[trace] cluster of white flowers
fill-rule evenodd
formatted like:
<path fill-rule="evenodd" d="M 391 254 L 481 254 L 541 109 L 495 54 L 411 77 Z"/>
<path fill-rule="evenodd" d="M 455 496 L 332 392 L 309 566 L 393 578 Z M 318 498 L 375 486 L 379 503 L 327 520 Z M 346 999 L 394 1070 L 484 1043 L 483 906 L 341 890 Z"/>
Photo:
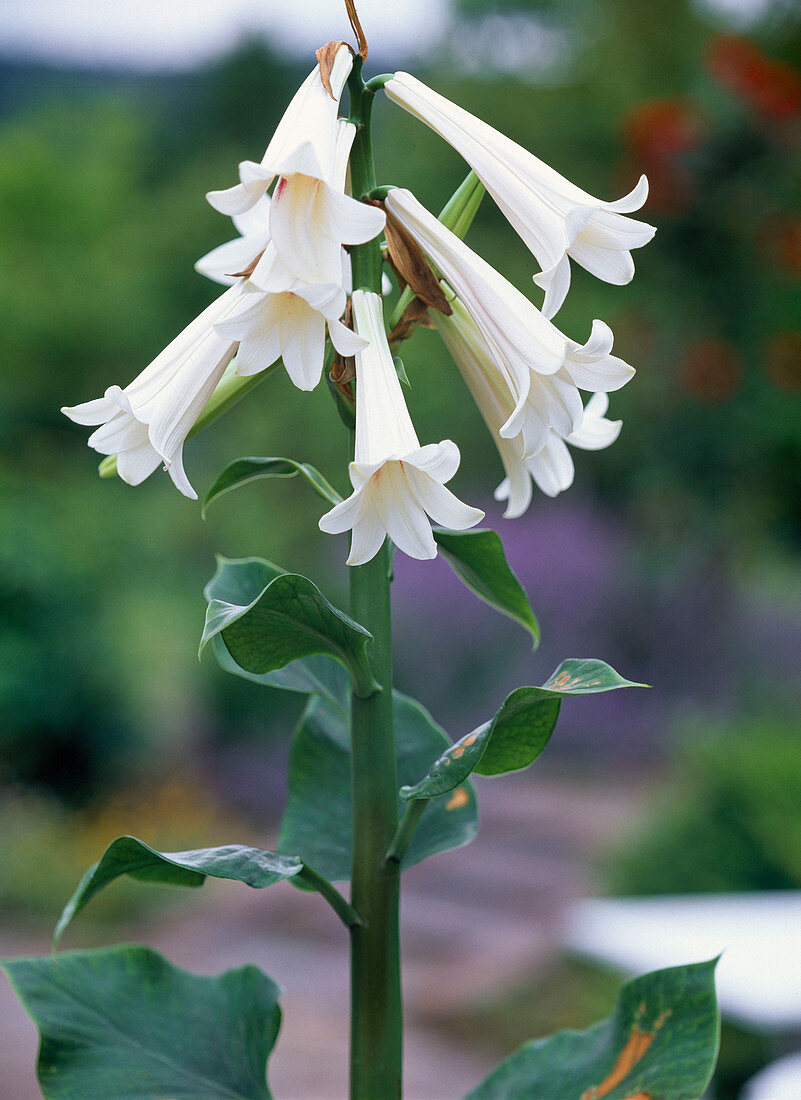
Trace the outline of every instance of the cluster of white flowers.
<path fill-rule="evenodd" d="M 309 75 L 287 109 L 260 163 L 242 162 L 238 186 L 208 193 L 208 201 L 220 212 L 232 215 L 240 236 L 198 260 L 198 271 L 229 287 L 127 387 L 111 386 L 102 398 L 61 410 L 76 423 L 101 426 L 89 437 L 89 445 L 102 454 L 117 454 L 117 471 L 123 480 L 136 486 L 163 463 L 182 494 L 197 498 L 183 470 L 182 449 L 187 435 L 233 357 L 236 374 L 253 375 L 281 358 L 293 383 L 304 391 L 314 388 L 322 376 L 326 328 L 334 346 L 343 355 L 352 356 L 365 342 L 339 321 L 345 309 L 348 266 L 344 245 L 362 243 L 382 232 L 384 213 L 345 194 L 348 158 L 357 128 L 338 116 L 339 101 L 353 61 L 350 49 L 340 46 L 330 70 L 330 91 L 324 86 L 319 65 Z M 266 192 L 277 176 L 272 198 Z"/>
<path fill-rule="evenodd" d="M 351 50 L 340 44 L 324 74 L 318 64 L 297 92 L 260 161 L 239 164 L 239 184 L 206 196 L 214 209 L 231 216 L 240 236 L 215 249 L 196 263 L 197 271 L 229 287 L 124 390 L 112 385 L 101 399 L 62 410 L 78 424 L 100 425 L 88 441 L 100 453 L 117 455 L 117 471 L 125 481 L 137 485 L 162 462 L 183 494 L 196 497 L 182 467 L 184 440 L 231 360 L 236 374 L 253 375 L 281 359 L 294 385 L 309 391 L 321 380 L 327 334 L 341 356 L 355 356 L 356 422 L 355 456 L 349 471 L 354 493 L 320 519 L 320 527 L 331 534 L 352 530 L 349 564 L 360 565 L 374 556 L 387 535 L 409 556 L 428 559 L 437 553 L 428 518 L 455 530 L 479 523 L 484 513 L 461 502 L 445 486 L 459 466 L 459 450 L 450 439 L 421 447 L 408 412 L 387 340 L 381 297 L 360 287 L 351 295 L 355 332 L 341 322 L 351 281 L 346 245 L 366 243 L 384 230 L 385 212 L 347 194 L 348 161 L 357 128 L 338 116 L 339 101 L 353 63 Z M 571 485 L 574 468 L 567 445 L 601 449 L 617 439 L 621 422 L 607 420 L 608 393 L 622 387 L 635 372 L 612 352 L 612 331 L 597 319 L 583 346 L 564 335 L 552 321 L 570 285 L 570 257 L 607 283 L 624 284 L 634 276 L 631 250 L 649 241 L 655 229 L 626 215 L 642 206 L 648 190 L 644 176 L 630 194 L 617 202 L 602 202 L 585 193 L 509 139 L 403 72 L 383 84 L 388 97 L 439 133 L 464 157 L 541 265 L 533 280 L 546 294 L 540 310 L 422 206 L 407 189 L 391 188 L 385 195 L 384 210 L 436 268 L 452 313 L 431 313 L 496 442 L 506 474 L 495 498 L 507 501 L 506 517 L 520 516 L 530 504 L 532 480 L 551 497 Z"/>

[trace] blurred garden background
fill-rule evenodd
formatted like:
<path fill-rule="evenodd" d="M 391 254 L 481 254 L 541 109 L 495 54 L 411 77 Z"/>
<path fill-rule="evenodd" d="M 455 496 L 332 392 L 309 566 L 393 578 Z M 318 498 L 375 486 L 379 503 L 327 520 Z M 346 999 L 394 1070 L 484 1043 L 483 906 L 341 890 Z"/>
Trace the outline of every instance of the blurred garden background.
<path fill-rule="evenodd" d="M 598 656 L 650 688 L 567 705 L 543 760 L 503 792 L 500 780 L 480 782 L 489 827 L 469 855 L 439 855 L 415 881 L 429 903 L 408 909 L 433 957 L 445 950 L 445 922 L 456 921 L 461 897 L 475 920 L 498 904 L 492 878 L 478 889 L 496 830 L 509 864 L 496 889 L 517 891 L 517 932 L 533 923 L 529 974 L 524 949 L 473 985 L 449 972 L 459 1005 L 420 981 L 414 1011 L 451 1054 L 469 1050 L 479 1073 L 525 1038 L 607 1015 L 616 981 L 555 953 L 556 908 L 577 893 L 678 893 L 801 888 L 801 11 L 791 2 L 716 5 L 686 0 L 456 0 L 415 11 L 415 36 L 380 38 L 381 7 L 363 6 L 373 73 L 403 67 L 505 132 L 594 195 L 617 199 L 646 172 L 652 191 L 642 217 L 659 227 L 627 289 L 602 284 L 573 265 L 573 291 L 556 322 L 582 342 L 594 317 L 606 319 L 637 378 L 610 401 L 623 433 L 609 451 L 576 454 L 576 484 L 555 501 L 537 494 L 525 518 L 505 522 L 491 492 L 503 475 L 491 440 L 435 333 L 425 330 L 404 351 L 410 407 L 422 441 L 454 438 L 463 453 L 455 491 L 486 510 L 539 615 L 544 642 L 532 655 L 523 632 L 468 597 L 443 563 L 397 562 L 395 591 L 397 686 L 418 696 L 455 739 L 488 718 L 515 685 L 541 682 L 565 656 Z M 191 269 L 195 259 L 231 236 L 230 223 L 205 204 L 204 191 L 233 184 L 239 160 L 260 158 L 272 130 L 323 41 L 348 35 L 343 4 L 329 0 L 287 40 L 270 34 L 269 19 L 214 57 L 166 64 L 89 64 L 65 44 L 0 46 L 0 528 L 0 945 L 3 953 L 46 950 L 48 931 L 81 875 L 116 835 L 129 832 L 164 850 L 271 839 L 281 814 L 289 736 L 302 703 L 226 675 L 196 653 L 214 555 L 259 555 L 312 576 L 335 602 L 345 593 L 344 543 L 316 532 L 320 502 L 295 482 L 258 482 L 213 505 L 206 520 L 159 472 L 137 490 L 99 476 L 84 433 L 58 412 L 132 379 L 218 292 Z M 308 396 L 277 375 L 184 449 L 188 474 L 202 496 L 224 464 L 239 455 L 284 455 L 314 464 L 341 490 L 346 482 L 347 440 L 325 386 Z M 403 184 L 438 211 L 467 170 L 456 154 L 413 119 L 378 98 L 378 182 Z M 114 942 L 168 927 L 185 943 L 218 902 L 118 883 L 90 905 L 72 943 Z M 537 302 L 530 255 L 487 198 L 467 240 Z M 244 907 L 265 940 L 311 902 L 282 885 L 279 901 L 228 884 L 224 913 Z M 771 1052 L 764 1036 L 730 1035 L 716 1095 L 727 1100 Z M 7 1100 L 33 1099 L 33 1032 L 22 1020 L 0 1025 L 0 1066 L 22 1036 L 32 1063 Z M 336 1096 L 298 1083 L 285 1067 L 281 1097 Z M 312 941 L 337 953 L 311 918 Z M 445 647 L 437 623 L 457 623 Z"/>

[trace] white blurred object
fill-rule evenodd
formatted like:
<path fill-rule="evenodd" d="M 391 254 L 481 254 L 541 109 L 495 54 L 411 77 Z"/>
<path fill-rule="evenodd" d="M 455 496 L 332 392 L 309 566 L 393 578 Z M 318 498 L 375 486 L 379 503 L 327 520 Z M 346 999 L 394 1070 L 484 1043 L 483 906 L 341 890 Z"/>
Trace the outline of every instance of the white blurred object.
<path fill-rule="evenodd" d="M 567 915 L 563 942 L 574 951 L 633 975 L 661 968 L 705 960 L 722 955 L 715 976 L 721 1013 L 757 1030 L 789 1030 L 801 1028 L 801 890 L 757 893 L 584 900 L 576 903 Z M 765 1092 L 753 1094 L 761 1100 L 780 1100 L 785 1094 Z M 797 1085 L 793 1100 L 801 1098 L 801 1085 Z"/>
<path fill-rule="evenodd" d="M 797 1100 L 801 1095 L 801 1052 L 783 1058 L 770 1064 L 747 1082 L 741 1094 L 740 1100 Z"/>
<path fill-rule="evenodd" d="M 24 55 L 76 64 L 126 66 L 141 68 L 187 68 L 230 51 L 244 36 L 261 35 L 277 48 L 308 55 L 330 38 L 351 38 L 344 5 L 326 0 L 267 0 L 176 0 L 166 4 L 161 0 L 141 0 L 129 5 L 110 4 L 105 0 L 0 0 L 3 30 L 2 56 Z M 445 33 L 449 8 L 447 0 L 407 0 L 402 4 L 388 4 L 383 0 L 359 0 L 359 13 L 373 56 L 398 59 L 421 56 Z"/>

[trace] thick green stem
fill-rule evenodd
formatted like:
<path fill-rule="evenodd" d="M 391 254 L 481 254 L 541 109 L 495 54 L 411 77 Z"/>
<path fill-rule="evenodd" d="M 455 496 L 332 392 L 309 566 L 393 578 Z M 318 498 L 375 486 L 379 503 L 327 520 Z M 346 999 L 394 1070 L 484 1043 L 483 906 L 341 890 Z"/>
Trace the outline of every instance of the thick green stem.
<path fill-rule="evenodd" d="M 392 709 L 392 670 L 388 544 L 368 563 L 351 569 L 351 614 L 374 634 L 370 663 L 383 690 L 365 699 L 352 696 L 352 770 L 353 832 L 352 903 L 364 923 L 351 929 L 351 1100 L 396 1100 L 401 1094 L 402 1046 L 402 1014 L 400 980 L 399 909 L 400 866 L 396 861 L 384 858 L 398 825 L 397 778 Z"/>
<path fill-rule="evenodd" d="M 353 827 L 352 903 L 364 923 L 351 928 L 351 1100 L 398 1100 L 401 1094 L 402 1060 L 402 1013 L 400 975 L 399 916 L 400 864 L 384 858 L 398 825 L 398 786 L 393 724 L 389 554 L 387 542 L 370 562 L 350 569 L 352 616 L 373 634 L 370 656 L 372 671 L 382 690 L 366 698 L 352 696 L 352 787 Z M 351 119 L 358 128 L 349 160 L 353 197 L 362 198 L 375 186 L 370 120 L 374 94 L 363 83 L 361 58 L 356 58 L 349 81 Z M 353 286 L 380 294 L 382 267 L 379 239 L 351 248 Z"/>
<path fill-rule="evenodd" d="M 364 83 L 362 76 L 362 60 L 356 57 L 348 82 L 350 97 L 350 120 L 356 125 L 357 129 L 349 160 L 352 194 L 357 199 L 368 195 L 376 186 L 371 133 L 372 106 L 376 95 Z M 377 238 L 362 245 L 353 247 L 350 252 L 352 267 L 353 287 L 381 293 L 382 264 L 379 240 Z"/>

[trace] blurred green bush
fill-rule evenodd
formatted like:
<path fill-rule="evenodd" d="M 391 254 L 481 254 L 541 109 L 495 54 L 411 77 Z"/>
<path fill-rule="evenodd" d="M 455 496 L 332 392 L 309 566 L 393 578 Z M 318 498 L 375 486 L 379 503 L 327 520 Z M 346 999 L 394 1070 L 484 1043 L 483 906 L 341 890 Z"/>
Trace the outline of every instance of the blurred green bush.
<path fill-rule="evenodd" d="M 801 888 L 801 726 L 796 718 L 763 717 L 738 719 L 735 725 L 708 726 L 698 719 L 684 728 L 675 744 L 675 756 L 668 777 L 653 804 L 606 863 L 604 879 L 613 894 L 660 894 Z"/>

